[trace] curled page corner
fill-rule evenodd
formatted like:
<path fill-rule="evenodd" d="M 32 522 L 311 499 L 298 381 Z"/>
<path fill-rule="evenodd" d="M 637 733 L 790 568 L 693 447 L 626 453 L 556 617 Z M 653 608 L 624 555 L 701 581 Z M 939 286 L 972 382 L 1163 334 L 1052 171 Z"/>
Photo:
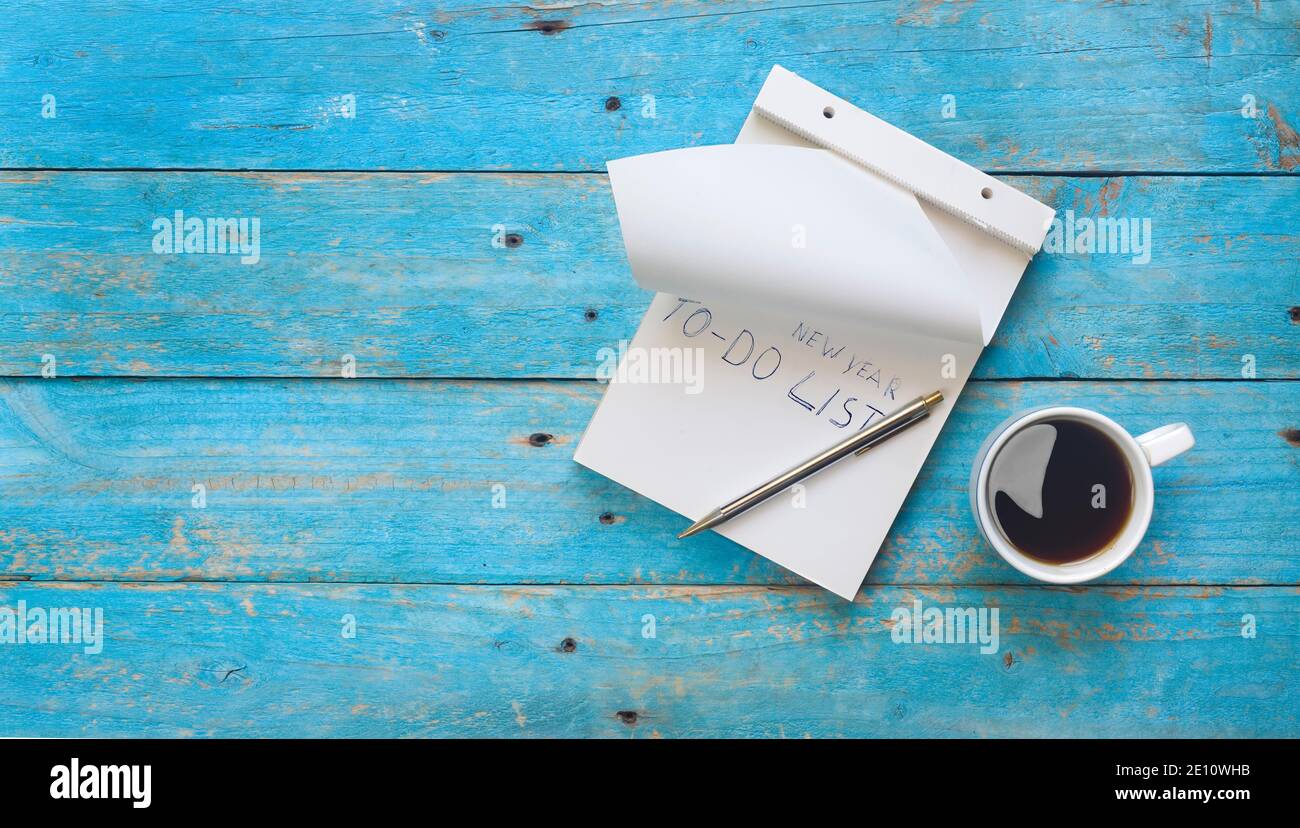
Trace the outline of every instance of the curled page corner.
<path fill-rule="evenodd" d="M 608 168 L 624 242 L 634 278 L 643 288 L 698 299 L 754 307 L 780 308 L 870 326 L 983 345 L 992 332 L 985 331 L 974 287 L 912 193 L 829 151 L 818 148 L 763 144 L 736 144 L 675 150 L 610 161 Z"/>

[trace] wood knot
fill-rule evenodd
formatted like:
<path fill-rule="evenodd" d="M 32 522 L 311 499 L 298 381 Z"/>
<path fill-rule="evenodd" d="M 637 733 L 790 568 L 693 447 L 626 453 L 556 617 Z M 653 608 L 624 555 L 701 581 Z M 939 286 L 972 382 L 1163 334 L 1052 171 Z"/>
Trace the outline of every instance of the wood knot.
<path fill-rule="evenodd" d="M 526 24 L 526 28 L 532 29 L 538 31 L 544 35 L 553 35 L 571 27 L 571 23 L 563 20 L 544 20 L 542 21 L 533 21 Z"/>
<path fill-rule="evenodd" d="M 635 711 L 619 711 L 615 714 L 619 721 L 628 726 L 636 726 L 638 719 L 638 713 Z"/>
<path fill-rule="evenodd" d="M 1300 447 L 1300 429 L 1294 428 L 1287 428 L 1278 432 L 1287 443 L 1294 447 Z"/>
<path fill-rule="evenodd" d="M 612 112 L 619 110 L 621 107 L 621 100 L 616 96 L 610 96 L 605 100 L 604 105 L 605 111 Z"/>
<path fill-rule="evenodd" d="M 569 653 L 575 652 L 577 648 L 576 640 L 571 637 L 566 637 L 561 642 L 558 648 L 560 652 Z"/>
<path fill-rule="evenodd" d="M 522 235 L 515 233 L 511 233 L 506 235 L 504 240 L 506 247 L 511 249 L 520 247 L 523 244 L 524 240 Z"/>
<path fill-rule="evenodd" d="M 546 445 L 554 439 L 553 435 L 546 433 L 539 432 L 531 434 L 528 438 L 529 444 L 535 447 L 541 447 Z"/>
<path fill-rule="evenodd" d="M 606 511 L 601 514 L 598 519 L 601 524 L 606 525 L 614 525 L 617 521 L 617 517 L 611 512 Z"/>
<path fill-rule="evenodd" d="M 1292 323 L 1300 323 L 1300 306 L 1293 306 L 1288 310 L 1289 317 Z"/>
<path fill-rule="evenodd" d="M 594 321 L 598 318 L 598 311 L 591 308 L 587 308 L 584 313 L 584 319 L 589 322 Z"/>

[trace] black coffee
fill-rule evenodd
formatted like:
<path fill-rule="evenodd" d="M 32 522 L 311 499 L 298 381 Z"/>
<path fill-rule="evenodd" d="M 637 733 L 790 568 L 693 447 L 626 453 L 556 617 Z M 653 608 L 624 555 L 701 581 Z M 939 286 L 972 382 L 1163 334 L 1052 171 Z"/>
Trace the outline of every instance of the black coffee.
<path fill-rule="evenodd" d="M 1083 560 L 1106 549 L 1122 533 L 1132 509 L 1133 485 L 1131 470 L 1122 449 L 1107 435 L 1089 424 L 1069 419 L 1049 419 L 1024 428 L 1009 439 L 998 452 L 990 468 L 989 487 L 995 519 L 1002 534 L 1021 552 L 1044 563 L 1061 564 Z"/>

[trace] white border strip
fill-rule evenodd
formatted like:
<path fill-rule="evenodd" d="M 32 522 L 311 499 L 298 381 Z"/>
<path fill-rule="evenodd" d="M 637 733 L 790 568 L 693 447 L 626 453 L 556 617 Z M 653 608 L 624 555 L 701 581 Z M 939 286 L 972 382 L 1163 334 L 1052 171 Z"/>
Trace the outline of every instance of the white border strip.
<path fill-rule="evenodd" d="M 772 69 L 753 107 L 760 115 L 807 140 L 839 154 L 913 193 L 919 198 L 950 213 L 1031 256 L 1039 251 L 1054 215 L 1053 209 L 1016 189 L 968 165 L 777 65 Z"/>

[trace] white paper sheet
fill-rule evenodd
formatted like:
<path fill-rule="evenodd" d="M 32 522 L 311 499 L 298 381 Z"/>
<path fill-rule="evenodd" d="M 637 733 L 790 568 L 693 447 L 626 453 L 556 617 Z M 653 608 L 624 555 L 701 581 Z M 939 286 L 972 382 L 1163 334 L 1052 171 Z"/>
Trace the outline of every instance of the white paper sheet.
<path fill-rule="evenodd" d="M 983 343 L 980 314 L 968 279 L 912 194 L 825 150 L 802 147 L 754 144 L 699 147 L 627 158 L 607 163 L 620 223 L 634 278 L 647 289 L 732 305 L 795 308 L 819 318 L 919 332 L 942 338 Z"/>
<path fill-rule="evenodd" d="M 575 460 L 693 520 L 923 393 L 941 389 L 947 401 L 925 421 L 857 458 L 850 458 L 719 527 L 716 531 L 844 597 L 852 600 L 1029 259 L 1021 239 L 1051 220 L 1051 210 L 1026 208 L 1027 197 L 919 142 L 921 149 L 895 136 L 910 137 L 831 96 L 848 134 L 826 137 L 819 122 L 827 94 L 777 66 L 735 145 L 681 150 L 609 162 L 611 181 L 631 267 L 638 283 L 659 291 L 628 349 L 623 368 L 641 367 L 610 385 L 575 454 Z M 999 204 L 936 202 L 935 188 L 946 181 L 955 196 L 973 188 L 995 194 Z M 905 159 L 870 156 L 876 145 L 907 148 Z M 926 202 L 906 183 L 927 181 Z M 942 180 L 926 173 L 935 165 L 946 166 Z M 813 148 L 813 140 L 838 149 Z"/>

